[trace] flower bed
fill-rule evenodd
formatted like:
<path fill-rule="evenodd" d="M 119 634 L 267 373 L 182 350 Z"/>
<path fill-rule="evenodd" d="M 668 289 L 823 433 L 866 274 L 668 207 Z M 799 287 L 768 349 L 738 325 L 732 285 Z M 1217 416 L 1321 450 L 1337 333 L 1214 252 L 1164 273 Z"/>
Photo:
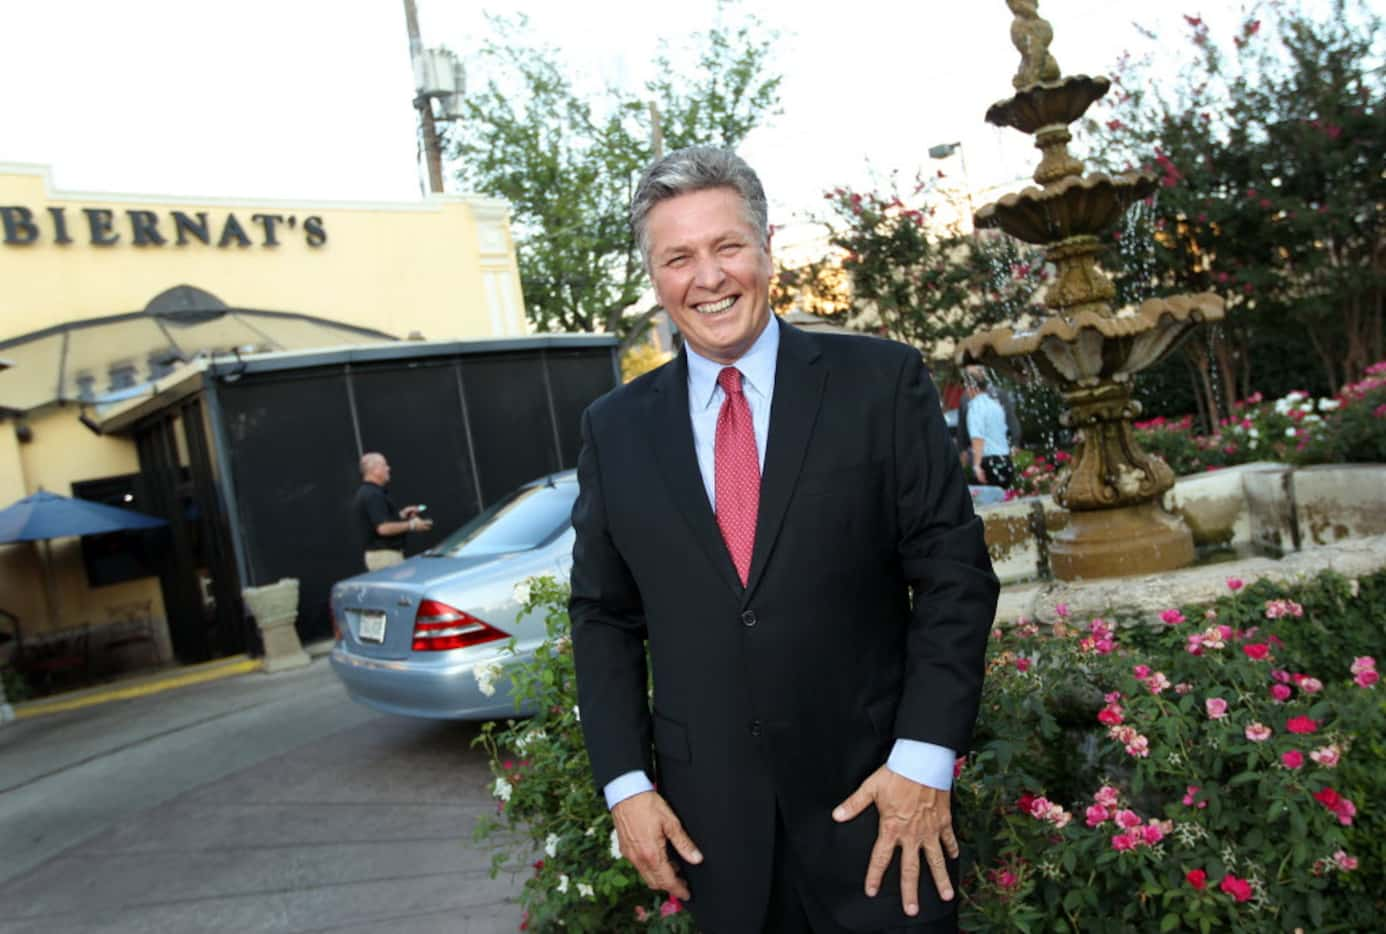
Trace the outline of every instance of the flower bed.
<path fill-rule="evenodd" d="M 995 634 L 976 750 L 960 770 L 958 794 L 977 861 L 965 890 L 966 917 L 983 929 L 1144 930 L 1364 930 L 1382 908 L 1383 821 L 1368 809 L 1386 790 L 1383 706 L 1372 652 L 1381 650 L 1380 621 L 1386 610 L 1386 574 L 1353 582 L 1327 575 L 1288 594 L 1230 579 L 1228 595 L 1210 607 L 1170 607 L 1156 626 L 1068 619 L 1049 632 L 1024 621 Z"/>
<path fill-rule="evenodd" d="M 1234 416 L 1222 422 L 1213 435 L 1194 435 L 1192 415 L 1173 420 L 1160 418 L 1134 424 L 1138 441 L 1146 450 L 1164 458 L 1179 476 L 1259 460 L 1278 460 L 1297 465 L 1386 461 L 1386 360 L 1369 367 L 1363 381 L 1345 386 L 1335 397 L 1317 399 L 1297 390 L 1276 401 L 1265 401 L 1257 393 L 1238 406 Z"/>
<path fill-rule="evenodd" d="M 1335 397 L 1316 399 L 1299 390 L 1271 402 L 1256 394 L 1236 406 L 1235 417 L 1223 420 L 1217 432 L 1210 435 L 1195 434 L 1192 414 L 1174 419 L 1159 417 L 1133 424 L 1141 448 L 1164 459 L 1179 477 L 1255 461 L 1274 460 L 1297 465 L 1336 463 L 1386 462 L 1386 360 L 1369 367 L 1363 381 L 1345 386 Z M 1048 494 L 1068 455 L 1062 452 L 1021 452 L 1016 458 L 1018 478 L 1014 496 Z"/>
<path fill-rule="evenodd" d="M 1386 718 L 1374 655 L 1381 651 L 1381 620 L 1386 617 L 1386 572 L 1354 582 L 1327 575 L 1288 592 L 1231 580 L 1226 595 L 1209 607 L 1170 607 L 1159 624 L 1069 619 L 1051 629 L 1023 621 L 995 633 L 974 752 L 959 763 L 956 796 L 962 808 L 965 857 L 962 924 L 969 930 L 1352 930 L 1368 928 L 1385 906 L 1386 824 L 1372 807 L 1386 791 Z M 528 721 L 486 726 L 478 740 L 491 755 L 498 815 L 478 826 L 477 838 L 500 847 L 494 866 L 526 873 L 523 929 L 693 931 L 692 920 L 677 902 L 646 890 L 629 863 L 617 857 L 611 819 L 593 787 L 582 742 L 562 586 L 538 579 L 530 589 L 530 607 L 547 614 L 550 638 L 529 667 L 511 672 L 519 695 L 539 699 L 543 714 Z"/>

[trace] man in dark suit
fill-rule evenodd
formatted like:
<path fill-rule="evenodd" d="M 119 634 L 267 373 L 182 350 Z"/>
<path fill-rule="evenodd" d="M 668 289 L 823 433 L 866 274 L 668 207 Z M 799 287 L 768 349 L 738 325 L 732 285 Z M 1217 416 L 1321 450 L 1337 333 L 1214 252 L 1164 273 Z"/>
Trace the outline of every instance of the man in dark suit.
<path fill-rule="evenodd" d="M 686 339 L 679 358 L 594 402 L 583 416 L 571 606 L 581 717 L 595 778 L 612 809 L 622 851 L 650 886 L 684 899 L 707 934 L 955 930 L 958 848 L 949 807 L 954 758 L 966 750 L 979 704 L 986 643 L 999 590 L 933 385 L 916 350 L 890 341 L 846 335 L 808 335 L 769 314 L 770 255 L 765 195 L 751 168 L 728 151 L 699 148 L 672 153 L 647 170 L 632 203 L 632 223 L 659 298 Z"/>

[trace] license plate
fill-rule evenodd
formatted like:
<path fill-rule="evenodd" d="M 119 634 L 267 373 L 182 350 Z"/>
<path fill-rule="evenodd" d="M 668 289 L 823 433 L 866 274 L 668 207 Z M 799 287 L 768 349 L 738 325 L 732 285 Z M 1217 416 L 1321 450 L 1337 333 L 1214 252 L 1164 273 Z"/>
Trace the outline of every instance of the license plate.
<path fill-rule="evenodd" d="M 358 614 L 358 638 L 364 642 L 383 643 L 386 628 L 387 618 L 385 611 L 361 610 Z"/>

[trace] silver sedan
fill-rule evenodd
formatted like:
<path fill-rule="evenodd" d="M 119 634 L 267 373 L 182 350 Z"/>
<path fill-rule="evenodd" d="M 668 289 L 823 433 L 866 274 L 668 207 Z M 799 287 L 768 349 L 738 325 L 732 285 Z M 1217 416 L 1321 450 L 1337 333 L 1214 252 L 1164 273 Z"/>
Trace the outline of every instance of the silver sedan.
<path fill-rule="evenodd" d="M 570 569 L 574 533 L 569 519 L 578 488 L 574 472 L 569 471 L 527 484 L 492 506 L 435 547 L 396 566 L 343 580 L 332 588 L 331 607 L 336 639 L 330 661 L 354 700 L 386 713 L 417 717 L 480 720 L 534 713 L 513 703 L 507 669 L 529 661 L 545 635 L 542 613 L 521 614 L 524 581 L 545 574 L 565 581 Z M 513 638 L 516 651 L 507 650 Z"/>

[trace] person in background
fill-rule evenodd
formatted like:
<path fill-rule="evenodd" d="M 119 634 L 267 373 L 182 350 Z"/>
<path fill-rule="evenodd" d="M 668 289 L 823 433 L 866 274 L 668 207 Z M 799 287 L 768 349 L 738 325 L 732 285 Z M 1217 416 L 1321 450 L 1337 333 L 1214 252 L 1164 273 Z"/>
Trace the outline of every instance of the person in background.
<path fill-rule="evenodd" d="M 1011 393 L 999 383 L 991 382 L 987 392 L 999 401 L 1005 413 L 1008 436 L 1013 457 L 1024 446 L 1022 426 Z M 967 419 L 969 397 L 965 392 L 957 410 L 956 437 L 963 464 L 970 476 L 973 472 L 971 441 Z M 963 370 L 964 383 L 968 384 L 977 379 L 987 382 L 986 369 L 973 364 Z"/>
<path fill-rule="evenodd" d="M 419 516 L 421 506 L 411 505 L 398 510 L 390 498 L 388 488 L 391 472 L 387 459 L 379 452 L 368 452 L 361 457 L 359 465 L 362 482 L 354 497 L 354 509 L 362 534 L 365 566 L 370 572 L 398 564 L 404 560 L 404 543 L 407 532 L 431 530 L 433 522 Z"/>
<path fill-rule="evenodd" d="M 1014 481 L 1015 469 L 1012 459 L 1005 414 L 1000 402 L 988 393 L 985 375 L 969 374 L 970 380 L 967 391 L 969 402 L 968 421 L 973 475 L 978 483 L 1010 489 Z"/>

